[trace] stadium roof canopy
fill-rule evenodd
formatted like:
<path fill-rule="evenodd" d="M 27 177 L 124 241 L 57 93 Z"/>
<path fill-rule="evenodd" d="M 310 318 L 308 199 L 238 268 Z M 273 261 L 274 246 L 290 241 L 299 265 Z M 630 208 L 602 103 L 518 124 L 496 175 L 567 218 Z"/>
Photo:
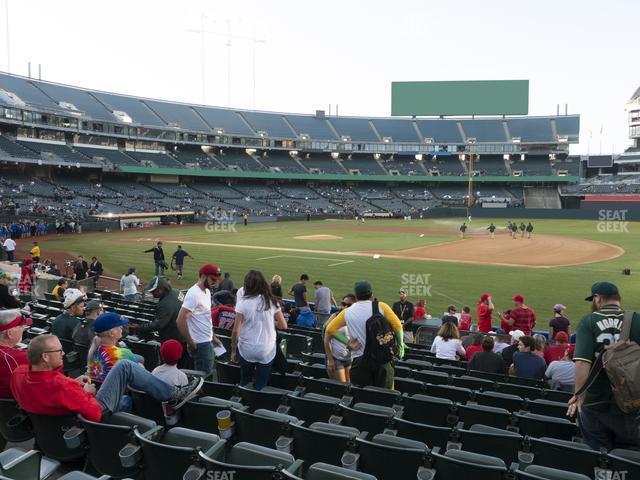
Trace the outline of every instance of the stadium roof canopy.
<path fill-rule="evenodd" d="M 78 119 L 83 122 L 97 122 L 149 129 L 261 138 L 334 142 L 362 142 L 404 144 L 431 144 L 502 143 L 543 144 L 578 143 L 580 117 L 576 115 L 531 117 L 527 116 L 443 118 L 367 117 L 325 116 L 323 111 L 312 115 L 241 110 L 182 103 L 115 94 L 31 79 L 0 72 L 0 106 Z"/>

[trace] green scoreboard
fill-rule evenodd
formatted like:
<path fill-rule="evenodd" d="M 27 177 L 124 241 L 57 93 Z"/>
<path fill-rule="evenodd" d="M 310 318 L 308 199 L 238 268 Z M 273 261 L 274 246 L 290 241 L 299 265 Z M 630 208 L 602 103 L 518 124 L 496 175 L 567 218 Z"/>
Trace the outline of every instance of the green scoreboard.
<path fill-rule="evenodd" d="M 422 81 L 392 82 L 392 116 L 441 116 L 464 115 L 528 115 L 529 80 L 488 80 L 486 81 Z"/>

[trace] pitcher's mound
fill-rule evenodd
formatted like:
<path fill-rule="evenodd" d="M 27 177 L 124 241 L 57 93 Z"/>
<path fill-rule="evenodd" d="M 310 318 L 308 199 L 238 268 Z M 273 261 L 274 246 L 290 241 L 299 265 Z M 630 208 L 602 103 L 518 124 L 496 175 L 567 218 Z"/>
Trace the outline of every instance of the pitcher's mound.
<path fill-rule="evenodd" d="M 487 235 L 483 237 L 472 237 L 467 239 L 392 252 L 385 252 L 387 256 L 392 256 L 406 258 L 415 258 L 476 264 L 518 266 L 538 268 L 546 268 L 584 264 L 602 261 L 614 258 L 624 254 L 624 250 L 618 246 L 602 242 L 570 237 L 534 234 L 532 239 L 518 237 L 516 241 L 504 233 L 491 240 Z"/>
<path fill-rule="evenodd" d="M 327 234 L 317 234 L 315 235 L 310 235 L 298 236 L 294 237 L 294 239 L 299 240 L 338 240 L 343 238 L 343 237 L 335 235 Z"/>

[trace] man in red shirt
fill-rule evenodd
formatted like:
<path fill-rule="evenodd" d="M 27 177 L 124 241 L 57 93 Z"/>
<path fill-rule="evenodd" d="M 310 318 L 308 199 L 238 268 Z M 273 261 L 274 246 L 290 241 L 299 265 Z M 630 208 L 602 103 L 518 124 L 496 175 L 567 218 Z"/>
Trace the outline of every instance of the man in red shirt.
<path fill-rule="evenodd" d="M 550 345 L 545 349 L 544 354 L 544 358 L 547 364 L 549 364 L 554 361 L 562 360 L 568 350 L 571 357 L 573 355 L 574 345 L 568 343 L 569 339 L 567 332 L 561 331 L 557 333 L 555 338 L 556 344 Z"/>
<path fill-rule="evenodd" d="M 117 363 L 110 371 L 98 393 L 88 377 L 84 375 L 74 379 L 64 376 L 61 371 L 64 353 L 59 339 L 53 335 L 40 335 L 30 341 L 27 353 L 29 365 L 22 365 L 16 368 L 11 379 L 11 389 L 15 398 L 22 409 L 33 414 L 57 416 L 77 413 L 91 421 L 100 421 L 103 415 L 119 411 L 122 398 L 129 386 L 147 393 L 160 402 L 166 402 L 174 409 L 179 408 L 196 395 L 203 383 L 202 378 L 192 378 L 187 386 L 175 387 L 156 378 L 137 363 L 125 360 Z"/>
<path fill-rule="evenodd" d="M 503 316 L 503 319 L 508 326 L 513 330 L 521 330 L 526 336 L 530 336 L 532 330 L 535 326 L 536 320 L 535 312 L 529 307 L 524 304 L 524 297 L 520 293 L 511 298 L 514 301 L 515 305 L 508 313 Z"/>
<path fill-rule="evenodd" d="M 31 319 L 23 316 L 20 310 L 16 309 L 0 311 L 0 398 L 14 398 L 10 388 L 10 380 L 14 370 L 19 366 L 27 363 L 27 351 L 14 348 L 22 339 L 24 328 L 31 323 Z"/>
<path fill-rule="evenodd" d="M 494 309 L 494 306 L 492 302 L 492 298 L 490 294 L 484 293 L 481 297 L 477 307 L 478 323 L 478 328 L 480 332 L 490 332 L 492 329 L 492 313 Z"/>

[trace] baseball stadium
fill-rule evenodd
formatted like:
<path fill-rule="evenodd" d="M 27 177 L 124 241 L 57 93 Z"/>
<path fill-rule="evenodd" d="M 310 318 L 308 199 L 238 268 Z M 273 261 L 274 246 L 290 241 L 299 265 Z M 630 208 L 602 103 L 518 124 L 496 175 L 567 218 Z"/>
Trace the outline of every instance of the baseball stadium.
<path fill-rule="evenodd" d="M 581 116 L 559 108 L 554 115 L 529 115 L 529 103 L 537 101 L 529 80 L 393 81 L 389 116 L 339 115 L 338 111 L 282 112 L 191 103 L 136 95 L 0 72 L 0 233 L 3 247 L 0 265 L 0 352 L 7 366 L 0 366 L 0 480 L 223 479 L 357 480 L 452 479 L 467 474 L 482 480 L 530 479 L 553 480 L 640 479 L 637 397 L 621 406 L 612 374 L 589 370 L 593 363 L 608 371 L 609 340 L 598 354 L 587 323 L 596 317 L 619 323 L 605 331 L 616 345 L 640 335 L 640 283 L 640 89 L 628 94 L 628 145 L 621 154 L 575 154 L 581 136 Z M 268 338 L 276 357 L 251 357 L 247 345 Z M 601 394 L 605 382 L 613 412 L 597 410 L 587 401 Z M 253 312 L 254 276 L 270 289 Z M 163 368 L 185 377 L 182 384 L 158 380 Z M 372 303 L 361 327 L 354 319 L 360 302 Z M 499 357 L 500 369 L 481 364 L 480 355 Z M 634 349 L 626 368 L 638 371 L 640 356 Z M 202 306 L 210 337 L 190 323 L 202 320 Z M 618 299 L 616 306 L 597 304 L 598 297 Z M 390 336 L 389 359 L 377 361 Z M 376 372 L 363 382 L 363 363 Z M 231 323 L 217 321 L 222 306 Z M 556 330 L 556 317 L 567 322 L 562 331 Z M 73 327 L 65 338 L 61 319 Z M 514 311 L 529 311 L 526 323 Z M 347 357 L 336 357 L 339 342 Z M 407 298 L 412 312 L 404 317 Z"/>

